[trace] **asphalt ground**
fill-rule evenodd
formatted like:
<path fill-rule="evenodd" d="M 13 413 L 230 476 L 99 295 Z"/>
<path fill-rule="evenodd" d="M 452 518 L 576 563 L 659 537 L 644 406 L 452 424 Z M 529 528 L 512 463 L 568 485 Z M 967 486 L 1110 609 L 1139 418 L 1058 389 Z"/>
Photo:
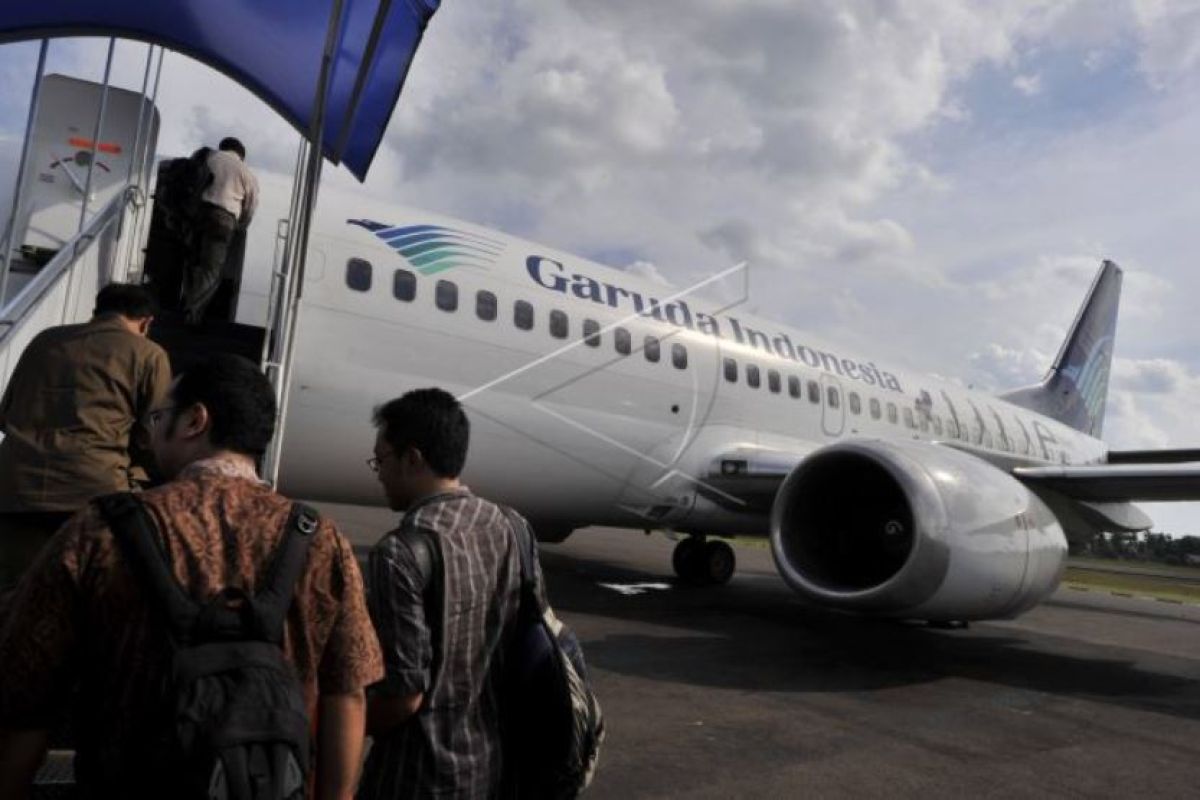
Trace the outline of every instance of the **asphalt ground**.
<path fill-rule="evenodd" d="M 1196 797 L 1200 776 L 1200 607 L 1062 589 L 1046 603 L 1015 621 L 973 624 L 968 630 L 934 630 L 918 625 L 860 619 L 806 605 L 776 575 L 767 549 L 739 546 L 739 571 L 725 587 L 695 588 L 677 585 L 670 570 L 671 541 L 635 532 L 588 529 L 541 551 L 551 602 L 582 640 L 595 688 L 606 712 L 608 736 L 590 798 L 673 797 L 719 798 L 832 797 Z M 386 511 L 325 506 L 363 553 L 396 518 Z"/>

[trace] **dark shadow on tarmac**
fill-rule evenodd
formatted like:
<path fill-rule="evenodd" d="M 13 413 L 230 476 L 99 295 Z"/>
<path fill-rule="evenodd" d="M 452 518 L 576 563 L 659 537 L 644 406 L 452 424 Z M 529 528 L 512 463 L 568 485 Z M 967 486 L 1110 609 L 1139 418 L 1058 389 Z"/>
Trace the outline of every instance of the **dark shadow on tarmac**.
<path fill-rule="evenodd" d="M 1062 696 L 1080 698 L 1200 720 L 1200 686 L 1193 663 L 1184 659 L 1108 647 L 1047 635 L 1011 636 L 981 623 L 960 631 L 933 630 L 922 625 L 859 618 L 805 604 L 780 581 L 754 574 L 723 587 L 696 588 L 676 585 L 672 590 L 625 596 L 597 586 L 598 582 L 664 582 L 664 575 L 623 568 L 546 546 L 541 554 L 552 603 L 567 617 L 578 614 L 631 622 L 631 630 L 651 626 L 655 631 L 590 635 L 581 630 L 589 663 L 601 669 L 662 682 L 766 692 L 863 692 L 957 678 Z"/>

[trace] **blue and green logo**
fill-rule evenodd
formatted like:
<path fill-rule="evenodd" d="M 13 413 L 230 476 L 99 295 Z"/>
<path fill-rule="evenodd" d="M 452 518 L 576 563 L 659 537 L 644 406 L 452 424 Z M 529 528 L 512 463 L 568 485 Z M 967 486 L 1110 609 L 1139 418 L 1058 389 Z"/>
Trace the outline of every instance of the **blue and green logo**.
<path fill-rule="evenodd" d="M 348 223 L 370 231 L 404 258 L 414 270 L 424 275 L 432 275 L 455 267 L 487 268 L 494 264 L 502 252 L 504 245 L 502 241 L 477 234 L 437 225 L 419 225 L 396 227 L 364 219 L 349 219 Z"/>

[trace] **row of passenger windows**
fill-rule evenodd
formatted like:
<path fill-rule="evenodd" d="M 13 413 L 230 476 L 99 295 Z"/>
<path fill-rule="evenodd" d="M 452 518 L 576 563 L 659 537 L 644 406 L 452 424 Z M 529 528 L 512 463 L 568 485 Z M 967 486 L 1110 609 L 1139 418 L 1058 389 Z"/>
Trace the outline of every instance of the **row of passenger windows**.
<path fill-rule="evenodd" d="M 939 436 L 970 438 L 965 426 L 961 428 L 953 419 L 944 419 L 926 409 L 916 413 L 912 407 L 899 408 L 895 402 L 882 403 L 878 398 L 870 397 L 867 402 L 867 414 L 877 421 L 885 417 L 890 424 L 902 424 L 912 430 L 932 431 Z M 346 283 L 353 291 L 366 292 L 372 288 L 373 269 L 369 262 L 359 258 L 352 258 L 347 261 Z M 810 403 L 819 404 L 822 399 L 822 387 L 815 379 L 803 381 L 797 375 L 786 375 L 787 395 L 797 399 L 807 398 Z M 448 313 L 458 311 L 460 298 L 458 284 L 446 279 L 439 279 L 434 286 L 434 301 L 437 308 Z M 417 298 L 418 278 L 412 271 L 397 269 L 393 272 L 392 293 L 397 300 L 410 303 Z M 480 289 L 474 294 L 475 316 L 490 323 L 499 319 L 500 306 L 497 296 L 491 291 Z M 529 301 L 515 300 L 512 307 L 512 322 L 517 329 L 529 331 L 535 327 L 535 309 Z M 570 337 L 570 321 L 566 312 L 555 308 L 548 313 L 549 334 L 558 340 Z M 626 327 L 616 327 L 612 329 L 614 350 L 623 357 L 632 354 L 635 346 L 633 334 Z M 582 339 L 587 346 L 598 349 L 602 343 L 600 322 L 586 317 L 581 324 Z M 661 362 L 663 346 L 658 336 L 644 335 L 640 348 L 646 360 L 654 363 Z M 747 387 L 758 389 L 763 385 L 763 372 L 757 364 L 747 363 L 743 367 Z M 681 370 L 688 368 L 688 351 L 682 343 L 672 343 L 670 349 L 671 364 Z M 782 394 L 786 377 L 775 369 L 766 369 L 766 387 L 770 393 Z M 739 363 L 733 358 L 726 357 L 722 365 L 725 381 L 735 384 L 739 379 Z M 842 392 L 837 386 L 825 386 L 824 399 L 828 408 L 841 408 Z M 851 414 L 861 415 L 864 410 L 862 396 L 851 390 L 846 395 L 846 404 Z M 982 445 L 992 447 L 992 437 L 984 425 L 976 435 Z M 1001 428 L 1002 450 L 1015 449 Z M 1027 433 L 1024 452 L 1033 451 Z"/>
<path fill-rule="evenodd" d="M 372 265 L 363 259 L 353 258 L 347 262 L 346 284 L 352 289 L 361 292 L 370 291 L 372 283 Z M 459 306 L 459 288 L 453 281 L 442 279 L 436 282 L 434 289 L 435 307 L 446 312 L 456 312 Z M 413 302 L 417 296 L 417 276 L 408 270 L 396 269 L 393 278 L 393 297 L 404 302 Z M 498 320 L 500 303 L 493 292 L 482 289 L 475 292 L 475 313 L 478 319 L 489 322 Z M 517 300 L 512 304 L 513 324 L 518 330 L 531 331 L 535 326 L 534 307 L 529 301 Z M 555 308 L 548 313 L 549 334 L 554 338 L 567 339 L 570 335 L 570 321 L 566 312 Z M 621 355 L 630 355 L 634 349 L 633 334 L 623 326 L 612 329 L 615 351 Z M 601 346 L 601 324 L 597 321 L 589 318 L 582 321 L 582 339 L 587 346 L 597 348 Z M 663 345 L 658 336 L 645 335 L 640 348 L 647 361 L 657 363 L 662 359 Z M 670 349 L 671 364 L 678 369 L 686 369 L 688 365 L 688 351 L 682 343 L 672 343 Z"/>
<path fill-rule="evenodd" d="M 905 426 L 912 429 L 933 430 L 936 435 L 942 435 L 944 428 L 941 418 L 934 414 L 920 414 L 921 421 L 910 406 L 900 409 L 894 402 L 887 402 L 886 407 L 887 422 L 898 424 L 902 414 Z M 798 400 L 805 396 L 813 404 L 821 403 L 822 390 L 818 381 L 810 379 L 806 381 L 795 375 L 786 375 L 787 395 Z M 745 364 L 745 385 L 757 389 L 763 385 L 762 371 L 756 364 Z M 766 385 L 769 392 L 777 394 L 783 392 L 784 378 L 776 369 L 766 369 Z M 723 361 L 723 373 L 726 382 L 735 383 L 739 380 L 739 363 L 733 358 L 726 357 Z M 825 386 L 825 402 L 831 409 L 841 408 L 842 392 L 837 386 Z M 846 394 L 847 407 L 852 414 L 859 415 L 863 413 L 862 397 L 856 392 L 851 391 Z M 868 398 L 868 411 L 872 419 L 883 419 L 885 407 L 878 398 Z M 946 427 L 951 429 L 950 436 L 957 436 L 957 428 L 952 421 L 947 421 Z"/>

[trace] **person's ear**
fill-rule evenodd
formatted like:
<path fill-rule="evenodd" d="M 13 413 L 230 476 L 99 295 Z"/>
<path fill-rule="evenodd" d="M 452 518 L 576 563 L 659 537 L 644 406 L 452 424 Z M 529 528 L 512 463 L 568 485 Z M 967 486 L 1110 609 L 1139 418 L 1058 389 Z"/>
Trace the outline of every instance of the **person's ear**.
<path fill-rule="evenodd" d="M 184 438 L 194 438 L 205 435 L 211 426 L 211 418 L 206 406 L 198 402 L 189 407 L 179 410 L 176 425 L 178 435 Z"/>
<path fill-rule="evenodd" d="M 410 470 L 420 470 L 426 468 L 426 463 L 423 455 L 419 449 L 414 446 L 406 447 L 403 453 L 403 462 L 405 467 Z"/>
<path fill-rule="evenodd" d="M 149 316 L 138 320 L 138 333 L 143 336 L 148 336 L 151 327 L 153 322 L 153 316 Z"/>

